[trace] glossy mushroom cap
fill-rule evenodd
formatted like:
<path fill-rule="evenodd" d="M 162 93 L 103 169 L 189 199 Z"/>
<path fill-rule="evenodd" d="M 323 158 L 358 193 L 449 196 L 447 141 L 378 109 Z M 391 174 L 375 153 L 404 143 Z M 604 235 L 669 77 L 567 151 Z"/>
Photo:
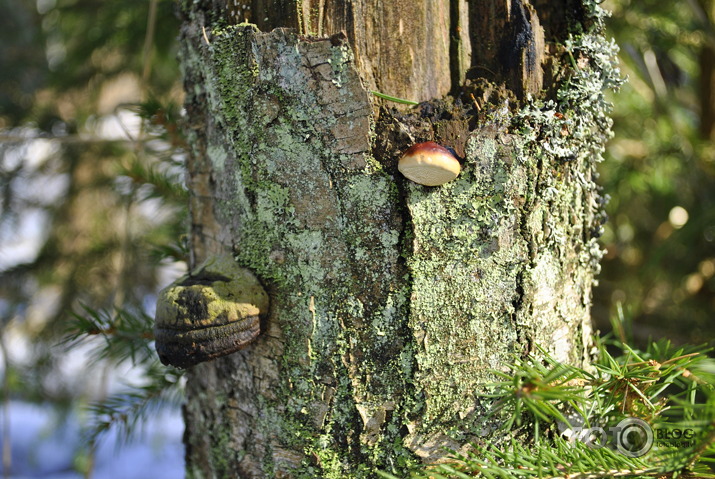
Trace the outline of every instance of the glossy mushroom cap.
<path fill-rule="evenodd" d="M 460 164 L 456 157 L 447 149 L 434 142 L 424 142 L 412 146 L 404 153 L 398 164 L 398 170 L 407 178 L 417 183 L 428 186 L 438 186 L 448 182 L 456 178 L 459 174 L 461 170 Z"/>

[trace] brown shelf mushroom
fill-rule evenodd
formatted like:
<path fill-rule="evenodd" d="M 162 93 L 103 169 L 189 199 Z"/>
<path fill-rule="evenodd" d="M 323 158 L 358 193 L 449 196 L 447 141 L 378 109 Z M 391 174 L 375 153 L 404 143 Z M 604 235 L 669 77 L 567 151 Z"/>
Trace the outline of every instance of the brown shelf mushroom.
<path fill-rule="evenodd" d="M 398 166 L 398 170 L 407 178 L 416 183 L 428 186 L 439 186 L 455 179 L 459 174 L 461 170 L 460 164 L 454 154 L 447 149 L 434 142 L 424 142 L 412 146 L 405 152 L 399 161 Z"/>
<path fill-rule="evenodd" d="M 268 313 L 269 297 L 255 276 L 247 269 L 240 267 L 229 254 L 210 257 L 196 269 L 160 292 L 157 304 L 154 332 L 156 349 L 162 363 L 185 368 L 238 351 L 255 340 L 260 333 L 260 318 Z"/>

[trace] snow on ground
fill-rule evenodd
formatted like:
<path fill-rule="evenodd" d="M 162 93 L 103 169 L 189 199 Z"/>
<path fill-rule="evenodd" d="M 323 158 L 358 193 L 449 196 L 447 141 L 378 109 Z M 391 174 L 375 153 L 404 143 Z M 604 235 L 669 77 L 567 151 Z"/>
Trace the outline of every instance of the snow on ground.
<path fill-rule="evenodd" d="M 72 416 L 67 420 L 59 423 L 56 415 L 49 406 L 45 407 L 19 402 L 11 402 L 9 411 L 12 458 L 11 479 L 81 479 L 83 475 L 74 471 L 73 462 L 77 452 L 81 447 L 77 416 Z M 148 421 L 135 440 L 125 445 L 119 444 L 113 431 L 103 436 L 96 453 L 93 479 L 178 479 L 184 477 L 184 452 L 181 440 L 183 432 L 183 423 L 179 410 L 164 412 Z M 0 417 L 0 432 L 4 426 Z"/>

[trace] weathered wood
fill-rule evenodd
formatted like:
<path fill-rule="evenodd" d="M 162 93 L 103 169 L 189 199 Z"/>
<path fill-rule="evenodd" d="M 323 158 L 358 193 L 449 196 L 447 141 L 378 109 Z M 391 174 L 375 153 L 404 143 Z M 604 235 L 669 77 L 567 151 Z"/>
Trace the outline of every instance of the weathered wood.
<path fill-rule="evenodd" d="M 497 83 L 504 82 L 507 88 L 513 91 L 520 99 L 527 93 L 536 94 L 542 89 L 543 79 L 542 63 L 546 54 L 544 47 L 544 32 L 535 9 L 528 2 L 519 0 L 487 0 L 476 2 L 469 2 L 469 29 L 472 48 L 472 60 L 468 78 L 484 78 Z"/>
<path fill-rule="evenodd" d="M 387 2 L 376 0 L 302 0 L 292 4 L 283 0 L 254 0 L 250 2 L 227 0 L 228 15 L 236 22 L 247 21 L 255 23 L 264 32 L 280 26 L 294 28 L 304 35 L 319 37 L 345 31 L 355 54 L 357 68 L 368 87 L 398 97 L 419 101 L 441 97 L 459 87 L 465 78 L 485 78 L 498 83 L 502 82 L 521 99 L 526 93 L 536 94 L 542 89 L 544 75 L 542 63 L 546 61 L 544 30 L 534 7 L 526 0 L 488 0 L 473 2 L 454 0 L 395 0 Z M 541 3 L 547 19 L 557 21 L 552 14 L 553 6 Z"/>
<path fill-rule="evenodd" d="M 256 0 L 248 2 L 227 1 L 235 20 L 254 22 L 261 31 L 269 31 L 278 27 L 291 27 L 304 35 L 322 37 L 344 32 L 353 51 L 358 71 L 369 89 L 415 101 L 422 101 L 446 95 L 452 87 L 450 57 L 450 0 L 347 0 L 304 0 L 293 3 L 291 7 L 276 8 L 276 0 Z"/>

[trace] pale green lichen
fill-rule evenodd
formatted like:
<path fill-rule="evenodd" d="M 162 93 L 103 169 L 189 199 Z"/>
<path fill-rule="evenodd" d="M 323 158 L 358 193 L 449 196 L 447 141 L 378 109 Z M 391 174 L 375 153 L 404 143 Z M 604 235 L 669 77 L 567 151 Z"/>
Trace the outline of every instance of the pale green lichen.
<path fill-rule="evenodd" d="M 352 51 L 347 44 L 339 44 L 331 48 L 331 56 L 328 61 L 332 68 L 333 76 L 332 81 L 337 87 L 341 87 L 346 80 L 346 72 L 353 60 L 353 56 Z"/>
<path fill-rule="evenodd" d="M 581 200 L 581 191 L 591 195 L 594 202 L 599 198 L 598 188 L 593 179 L 594 164 L 602 161 L 606 143 L 611 136 L 612 121 L 609 115 L 612 107 L 604 95 L 607 89 L 617 90 L 623 82 L 616 58 L 618 48 L 614 42 L 603 37 L 604 21 L 609 14 L 595 2 L 587 1 L 583 3 L 588 10 L 593 24 L 588 31 L 570 35 L 564 46 L 571 62 L 568 78 L 558 91 L 556 100 L 545 101 L 530 99 L 513 121 L 524 141 L 525 154 L 537 158 L 542 157 L 555 162 L 575 163 L 581 171 L 580 176 L 566 185 L 563 177 L 554 176 L 546 179 L 552 184 L 542 189 L 542 198 L 549 202 L 557 201 L 566 203 Z M 582 250 L 581 263 L 597 274 L 600 269 L 599 263 L 602 255 L 597 239 L 600 234 L 603 212 L 598 210 L 591 219 L 591 236 L 586 247 Z M 563 225 L 571 223 L 560 218 L 554 218 L 546 224 L 550 232 L 549 240 L 553 246 L 567 241 L 570 232 L 563 229 Z"/>
<path fill-rule="evenodd" d="M 512 119 L 507 111 L 494 113 L 490 121 L 497 125 L 510 125 L 519 132 L 518 136 L 473 132 L 467 147 L 467 163 L 458 180 L 435 189 L 408 184 L 408 201 L 415 249 L 408 261 L 413 283 L 410 324 L 417 341 L 417 380 L 425 393 L 424 408 L 420 414 L 424 421 L 415 434 L 431 434 L 431 421 L 446 429 L 445 417 L 472 417 L 474 404 L 466 401 L 489 377 L 478 372 L 504 365 L 510 348 L 517 354 L 534 339 L 559 350 L 561 360 L 582 361 L 587 355 L 580 338 L 572 344 L 557 343 L 548 336 L 548 328 L 529 326 L 546 306 L 555 331 L 564 326 L 576 335 L 588 321 L 591 281 L 600 259 L 596 239 L 599 216 L 592 209 L 593 199 L 599 196 L 592 178 L 593 164 L 599 160 L 609 133 L 608 106 L 602 90 L 619 84 L 618 72 L 613 62 L 614 46 L 600 35 L 602 25 L 596 20 L 592 32 L 573 35 L 565 47 L 576 60 L 569 78 L 562 86 L 555 101 L 545 102 L 530 100 Z M 568 305 L 558 305 L 557 298 L 571 289 L 570 283 L 585 289 L 568 295 Z M 483 344 L 506 344 L 502 356 L 489 353 Z M 435 372 L 449 370 L 449 380 L 434 376 Z M 460 420 L 461 429 L 470 429 L 470 421 Z"/>
<path fill-rule="evenodd" d="M 228 153 L 222 145 L 219 146 L 215 145 L 209 145 L 207 149 L 207 155 L 219 174 L 223 172 L 225 163 L 228 157 Z"/>
<path fill-rule="evenodd" d="M 513 311 L 517 272 L 524 259 L 526 248 L 522 240 L 514 236 L 513 199 L 523 193 L 509 184 L 509 180 L 519 168 L 513 149 L 510 156 L 499 152 L 493 137 L 476 134 L 470 140 L 467 153 L 468 162 L 458 179 L 440 188 L 428 188 L 410 184 L 408 203 L 414 236 L 414 252 L 409 261 L 413 284 L 410 323 L 419 345 L 417 359 L 418 370 L 416 379 L 426 394 L 420 434 L 432 432 L 431 425 L 440 418 L 439 427 L 445 427 L 444 416 L 461 412 L 462 418 L 474 409 L 474 404 L 463 399 L 471 396 L 487 378 L 488 369 L 506 358 L 492 355 L 487 345 L 498 343 L 508 345 L 517 343 L 516 333 L 508 324 Z M 449 380 L 435 380 L 434 372 L 449 370 Z"/>

